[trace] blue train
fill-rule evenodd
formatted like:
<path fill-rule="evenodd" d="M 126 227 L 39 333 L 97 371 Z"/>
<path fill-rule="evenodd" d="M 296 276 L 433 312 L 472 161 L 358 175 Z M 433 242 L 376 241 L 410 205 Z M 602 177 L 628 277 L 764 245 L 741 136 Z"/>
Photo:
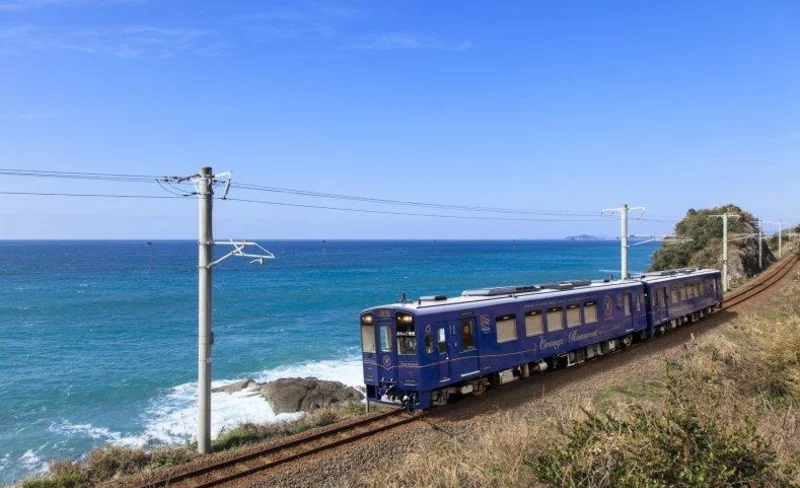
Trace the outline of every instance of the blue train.
<path fill-rule="evenodd" d="M 570 366 L 626 347 L 637 341 L 651 339 L 673 328 L 700 319 L 722 305 L 721 275 L 717 270 L 682 269 L 645 274 L 625 280 L 573 281 L 548 284 L 467 290 L 457 297 L 433 296 L 367 309 L 360 316 L 364 379 L 368 401 L 422 409 L 443 404 L 456 395 L 481 394 L 488 388 L 520 379 L 545 370 Z"/>

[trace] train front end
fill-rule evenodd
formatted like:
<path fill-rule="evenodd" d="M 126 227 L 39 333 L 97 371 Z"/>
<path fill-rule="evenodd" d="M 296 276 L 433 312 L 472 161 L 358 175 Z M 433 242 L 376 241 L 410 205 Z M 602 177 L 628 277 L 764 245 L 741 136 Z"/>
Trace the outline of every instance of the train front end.
<path fill-rule="evenodd" d="M 360 318 L 363 369 L 367 400 L 370 402 L 401 406 L 412 409 L 422 407 L 419 394 L 423 367 L 419 360 L 419 339 L 417 320 L 413 312 L 405 307 L 395 305 L 368 309 L 361 313 Z"/>

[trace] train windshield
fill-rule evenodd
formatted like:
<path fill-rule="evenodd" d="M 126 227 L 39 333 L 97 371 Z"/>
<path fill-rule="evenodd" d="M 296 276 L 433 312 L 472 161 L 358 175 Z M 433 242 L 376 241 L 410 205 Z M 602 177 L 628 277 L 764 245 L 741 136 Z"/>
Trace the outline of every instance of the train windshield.
<path fill-rule="evenodd" d="M 417 345 L 414 322 L 414 318 L 410 314 L 398 313 L 396 319 L 396 331 L 399 354 L 412 355 L 417 353 Z"/>

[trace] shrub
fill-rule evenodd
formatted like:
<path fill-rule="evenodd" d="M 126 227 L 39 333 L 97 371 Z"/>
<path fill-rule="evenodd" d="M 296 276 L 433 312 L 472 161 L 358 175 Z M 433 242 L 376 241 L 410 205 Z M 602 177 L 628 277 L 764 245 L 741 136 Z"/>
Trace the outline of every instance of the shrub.
<path fill-rule="evenodd" d="M 596 413 L 585 410 L 585 419 L 575 422 L 570 432 L 565 432 L 568 440 L 565 444 L 535 459 L 531 464 L 541 482 L 556 486 L 574 487 L 585 486 L 609 487 L 734 486 L 790 486 L 789 482 L 778 468 L 775 451 L 757 434 L 755 424 L 747 418 L 735 423 L 723 422 L 714 415 L 715 405 L 701 404 L 686 393 L 684 385 L 673 375 L 666 386 L 669 393 L 665 408 L 659 410 L 646 408 L 640 404 L 634 404 L 621 413 Z"/>

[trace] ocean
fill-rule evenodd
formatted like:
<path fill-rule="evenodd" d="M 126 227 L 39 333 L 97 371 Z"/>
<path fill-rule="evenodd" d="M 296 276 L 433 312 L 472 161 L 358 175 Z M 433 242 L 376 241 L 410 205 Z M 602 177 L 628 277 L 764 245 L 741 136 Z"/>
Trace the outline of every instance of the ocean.
<path fill-rule="evenodd" d="M 28 474 L 45 471 L 48 459 L 79 458 L 92 448 L 108 442 L 128 446 L 149 446 L 190 441 L 194 436 L 197 350 L 197 245 L 189 241 L 131 241 L 0 241 L 0 484 L 9 484 Z M 554 280 L 619 276 L 619 243 L 615 241 L 418 241 L 257 241 L 276 255 L 276 259 L 259 266 L 244 259 L 230 259 L 214 269 L 213 303 L 215 339 L 213 367 L 214 386 L 246 377 L 264 381 L 281 377 L 314 376 L 356 386 L 362 383 L 359 349 L 358 313 L 366 307 L 397 301 L 404 291 L 411 297 L 438 294 L 455 295 L 468 288 L 539 283 Z M 245 421 L 266 422 L 297 415 L 275 415 L 262 398 L 219 393 L 212 396 L 213 432 Z M 645 271 L 658 244 L 645 244 L 630 248 L 630 272 Z"/>

